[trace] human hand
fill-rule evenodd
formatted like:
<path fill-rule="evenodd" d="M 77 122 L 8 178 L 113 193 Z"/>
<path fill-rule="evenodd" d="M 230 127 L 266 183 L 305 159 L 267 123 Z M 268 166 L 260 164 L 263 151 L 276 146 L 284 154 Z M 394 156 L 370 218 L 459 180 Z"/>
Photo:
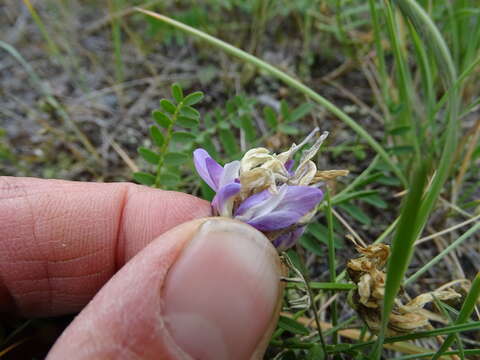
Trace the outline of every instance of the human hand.
<path fill-rule="evenodd" d="M 210 215 L 209 203 L 189 195 L 152 189 L 127 183 L 103 184 L 22 178 L 0 177 L 0 312 L 16 311 L 26 316 L 52 316 L 81 311 L 51 349 L 48 359 L 261 359 L 275 325 L 280 305 L 280 263 L 276 250 L 262 234 L 248 225 L 223 218 L 203 218 Z"/>

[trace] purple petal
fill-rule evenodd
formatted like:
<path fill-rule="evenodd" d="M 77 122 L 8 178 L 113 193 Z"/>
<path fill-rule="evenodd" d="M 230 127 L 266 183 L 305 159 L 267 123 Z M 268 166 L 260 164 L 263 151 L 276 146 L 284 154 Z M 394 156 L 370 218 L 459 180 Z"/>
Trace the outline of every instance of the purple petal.
<path fill-rule="evenodd" d="M 243 201 L 237 209 L 235 213 L 235 216 L 239 216 L 244 214 L 246 210 L 250 209 L 253 206 L 258 204 L 271 197 L 272 196 L 270 192 L 268 190 L 264 190 L 249 197 Z"/>
<path fill-rule="evenodd" d="M 248 198 L 246 200 L 247 204 L 242 208 L 242 214 L 238 216 L 239 220 L 246 222 L 256 217 L 266 215 L 274 211 L 277 206 L 281 203 L 287 191 L 288 185 L 283 185 L 276 193 L 272 193 L 267 190 L 263 190 L 265 191 L 258 194 L 262 194 L 257 196 L 257 194 L 251 196 L 252 199 Z"/>
<path fill-rule="evenodd" d="M 230 183 L 221 188 L 217 193 L 212 202 L 212 205 L 218 215 L 223 216 L 232 217 L 233 197 L 240 191 L 241 185 L 237 183 Z"/>
<path fill-rule="evenodd" d="M 295 160 L 291 159 L 287 161 L 286 161 L 284 165 L 285 169 L 287 170 L 290 175 L 293 175 L 294 171 L 293 173 L 292 169 L 294 165 L 294 161 Z"/>
<path fill-rule="evenodd" d="M 225 164 L 219 183 L 219 188 L 220 188 L 230 183 L 236 182 L 237 181 L 239 177 L 240 161 L 232 161 L 232 162 Z"/>
<path fill-rule="evenodd" d="M 194 164 L 197 171 L 200 176 L 213 190 L 218 191 L 218 186 L 219 180 L 223 171 L 223 168 L 211 158 L 207 151 L 200 148 L 195 150 L 193 154 L 194 160 Z"/>
<path fill-rule="evenodd" d="M 223 167 L 218 164 L 213 158 L 209 157 L 205 159 L 205 161 L 206 167 L 211 180 L 215 187 L 211 188 L 217 191 L 218 191 L 221 176 L 222 176 L 223 171 Z"/>
<path fill-rule="evenodd" d="M 283 234 L 279 236 L 275 239 L 273 241 L 273 245 L 280 251 L 284 251 L 293 246 L 301 235 L 302 235 L 305 230 L 305 226 L 303 226 L 298 228 L 293 231 Z"/>
<path fill-rule="evenodd" d="M 277 194 L 272 194 L 266 191 L 253 195 L 245 200 L 240 206 L 236 212 L 235 217 L 242 221 L 246 222 L 260 230 L 267 231 L 271 231 L 281 229 L 293 225 L 302 217 L 312 210 L 322 200 L 323 194 L 321 190 L 316 188 L 305 186 L 289 186 L 283 185 Z"/>
<path fill-rule="evenodd" d="M 267 215 L 259 216 L 247 221 L 248 224 L 252 226 L 261 231 L 271 231 L 280 229 L 285 228 L 294 224 L 299 218 L 295 212 L 287 211 L 275 211 Z"/>
<path fill-rule="evenodd" d="M 288 186 L 286 194 L 283 199 L 280 205 L 277 209 L 279 210 L 292 211 L 299 213 L 302 216 L 306 214 L 310 211 L 319 203 L 320 203 L 323 197 L 323 193 L 320 189 L 308 186 Z"/>

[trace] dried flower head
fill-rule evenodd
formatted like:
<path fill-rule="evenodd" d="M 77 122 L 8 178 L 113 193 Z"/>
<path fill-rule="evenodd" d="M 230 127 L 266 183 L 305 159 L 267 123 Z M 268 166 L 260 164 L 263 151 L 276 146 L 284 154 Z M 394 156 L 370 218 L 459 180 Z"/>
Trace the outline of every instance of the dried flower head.
<path fill-rule="evenodd" d="M 234 218 L 249 224 L 266 234 L 280 251 L 291 247 L 303 232 L 308 221 L 314 216 L 316 208 L 323 198 L 323 192 L 319 188 L 325 180 L 330 180 L 340 176 L 346 175 L 349 171 L 318 171 L 316 165 L 312 160 L 329 133 L 325 132 L 316 139 L 311 147 L 303 152 L 298 166 L 294 167 L 293 157 L 302 147 L 315 138 L 319 131 L 317 127 L 299 145 L 293 144 L 290 149 L 279 154 L 271 153 L 267 148 L 255 148 L 246 152 L 241 160 L 228 163 L 223 167 L 210 157 L 204 149 L 198 149 L 194 151 L 194 163 L 197 171 L 202 178 L 216 193 L 212 203 L 212 207 L 215 215 Z"/>
<path fill-rule="evenodd" d="M 382 305 L 384 296 L 386 275 L 384 268 L 388 260 L 390 249 L 388 245 L 382 244 L 377 244 L 366 247 L 357 247 L 357 251 L 362 254 L 359 258 L 351 259 L 347 264 L 347 271 L 353 282 L 357 285 L 357 289 L 350 293 L 350 303 L 367 325 L 372 332 L 376 333 L 380 329 Z M 452 289 L 446 288 L 422 294 L 409 301 L 405 301 L 404 297 L 400 296 L 396 300 L 394 308 L 390 315 L 388 327 L 390 335 L 399 334 L 420 330 L 430 326 L 430 321 L 445 321 L 440 315 L 424 309 L 425 305 L 437 299 L 442 301 L 456 299 L 462 296 Z"/>

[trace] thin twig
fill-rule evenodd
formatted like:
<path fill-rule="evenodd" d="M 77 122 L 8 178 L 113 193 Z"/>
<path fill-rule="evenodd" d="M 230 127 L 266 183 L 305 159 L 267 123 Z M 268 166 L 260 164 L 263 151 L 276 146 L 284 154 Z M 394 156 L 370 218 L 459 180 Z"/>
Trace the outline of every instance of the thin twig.
<path fill-rule="evenodd" d="M 367 246 L 365 242 L 363 240 L 358 234 L 348 223 L 336 210 L 332 209 L 332 212 L 335 216 L 345 227 L 352 235 L 355 239 L 357 241 L 364 247 L 366 247 Z"/>
<path fill-rule="evenodd" d="M 415 245 L 418 245 L 434 238 L 450 232 L 462 227 L 472 222 L 474 222 L 480 219 L 480 214 L 470 219 L 458 224 L 452 226 L 448 228 L 425 237 L 421 238 L 415 242 Z"/>

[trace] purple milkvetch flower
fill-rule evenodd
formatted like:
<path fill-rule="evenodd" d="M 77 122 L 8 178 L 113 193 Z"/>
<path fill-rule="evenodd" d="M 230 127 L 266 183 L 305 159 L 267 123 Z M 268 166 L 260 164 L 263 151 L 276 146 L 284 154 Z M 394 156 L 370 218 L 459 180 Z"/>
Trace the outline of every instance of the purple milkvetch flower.
<path fill-rule="evenodd" d="M 347 173 L 340 171 L 318 171 L 315 164 L 311 159 L 315 156 L 324 140 L 328 135 L 327 131 L 318 137 L 311 147 L 302 154 L 298 166 L 294 168 L 293 155 L 307 143 L 312 140 L 319 131 L 317 127 L 304 141 L 298 145 L 294 144 L 286 151 L 277 155 L 264 148 L 257 148 L 247 151 L 241 160 L 228 163 L 223 167 L 210 157 L 205 149 L 198 149 L 194 151 L 194 162 L 196 170 L 202 178 L 216 193 L 212 203 L 214 215 L 234 218 L 247 223 L 266 234 L 280 252 L 294 245 L 303 232 L 308 221 L 314 216 L 316 208 L 323 198 L 323 192 L 319 188 L 323 181 Z"/>

